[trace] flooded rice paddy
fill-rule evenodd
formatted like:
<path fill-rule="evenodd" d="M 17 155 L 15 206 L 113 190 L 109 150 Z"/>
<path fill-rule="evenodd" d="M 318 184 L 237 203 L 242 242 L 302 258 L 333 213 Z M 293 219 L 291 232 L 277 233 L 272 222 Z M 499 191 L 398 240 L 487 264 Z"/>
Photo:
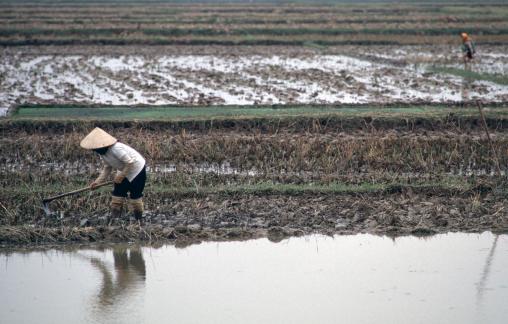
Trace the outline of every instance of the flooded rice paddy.
<path fill-rule="evenodd" d="M 35 55 L 18 52 L 5 52 L 1 59 L 0 75 L 0 115 L 5 114 L 8 107 L 20 104 L 55 104 L 152 105 L 184 104 L 190 105 L 326 104 L 344 104 L 402 102 L 415 103 L 424 101 L 437 103 L 454 102 L 475 98 L 495 102 L 507 101 L 507 86 L 497 83 L 477 80 L 468 85 L 468 98 L 464 98 L 464 82 L 462 78 L 444 73 L 433 73 L 432 67 L 460 67 L 460 53 L 457 48 L 441 48 L 437 51 L 431 47 L 400 47 L 368 48 L 352 52 L 343 50 L 333 54 L 308 53 L 304 50 L 297 54 L 283 55 L 274 52 L 261 55 L 237 55 L 233 53 L 224 53 L 220 55 L 128 55 L 96 55 L 85 53 L 81 55 Z M 503 47 L 493 47 L 479 53 L 472 69 L 476 72 L 505 76 L 507 63 Z"/>
<path fill-rule="evenodd" d="M 403 237 L 394 239 L 371 235 L 337 236 L 311 236 L 287 239 L 277 243 L 262 239 L 239 242 L 212 242 L 180 248 L 172 246 L 140 247 L 133 245 L 100 246 L 43 250 L 0 250 L 0 311 L 3 323 L 158 323 L 170 321 L 177 323 L 331 323 L 343 322 L 356 323 L 504 323 L 507 317 L 508 277 L 504 274 L 508 264 L 508 235 L 458 233 L 437 235 L 429 238 Z"/>

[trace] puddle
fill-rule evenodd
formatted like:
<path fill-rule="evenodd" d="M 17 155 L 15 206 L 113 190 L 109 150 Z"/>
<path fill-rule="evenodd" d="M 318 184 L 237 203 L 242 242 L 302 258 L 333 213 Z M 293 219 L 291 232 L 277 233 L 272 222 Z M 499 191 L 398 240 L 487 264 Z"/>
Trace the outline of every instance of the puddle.
<path fill-rule="evenodd" d="M 177 166 L 173 164 L 156 164 L 152 167 L 149 167 L 149 172 L 165 174 L 163 173 L 173 173 L 179 171 L 189 171 L 193 173 L 210 173 L 220 175 L 234 175 L 251 176 L 255 176 L 260 174 L 260 172 L 254 169 L 248 170 L 241 170 L 237 168 L 232 167 L 228 162 L 220 164 L 212 164 L 206 163 L 191 165 L 193 164 L 185 165 L 181 165 Z"/>
<path fill-rule="evenodd" d="M 149 173 L 162 175 L 180 172 L 184 172 L 194 174 L 213 174 L 226 176 L 233 175 L 249 177 L 264 176 L 278 176 L 282 175 L 291 176 L 304 176 L 308 178 L 312 178 L 316 171 L 290 171 L 278 170 L 274 171 L 257 169 L 253 168 L 247 169 L 233 167 L 228 161 L 220 164 L 207 163 L 185 164 L 158 163 L 147 167 Z M 31 172 L 36 173 L 57 171 L 67 176 L 81 175 L 85 174 L 90 175 L 98 174 L 102 167 L 100 164 L 86 163 L 79 161 L 74 162 L 54 162 L 22 163 L 8 162 L 0 165 L 0 172 Z M 451 170 L 442 173 L 447 176 L 482 176 L 497 177 L 497 171 L 493 169 L 486 169 L 471 167 L 471 165 L 461 165 L 455 168 L 451 167 Z M 393 172 L 384 170 L 383 175 L 388 177 L 419 179 L 424 178 L 430 178 L 436 174 L 423 172 Z M 357 172 L 358 176 L 369 177 L 373 174 L 366 168 L 365 170 L 361 169 Z M 506 171 L 501 169 L 501 176 L 506 175 Z"/>
<path fill-rule="evenodd" d="M 391 238 L 368 235 L 326 237 L 320 236 L 293 238 L 276 243 L 263 239 L 240 242 L 206 243 L 179 249 L 172 246 L 142 247 L 120 245 L 104 247 L 14 252 L 0 251 L 0 311 L 3 323 L 160 323 L 169 320 L 176 323 L 335 323 L 339 319 L 351 323 L 504 323 L 508 315 L 506 300 L 508 296 L 508 235 L 497 236 L 490 233 L 476 234 L 453 233 L 423 239 L 412 237 Z"/>
<path fill-rule="evenodd" d="M 10 172 L 33 171 L 39 172 L 50 171 L 58 171 L 66 175 L 88 174 L 99 173 L 103 166 L 90 163 L 84 163 L 77 161 L 75 162 L 43 162 L 31 164 L 13 163 L 11 162 L 0 165 L 0 172 Z M 178 171 L 182 171 L 194 173 L 208 173 L 220 175 L 230 175 L 253 176 L 260 175 L 259 171 L 255 169 L 245 170 L 232 167 L 228 162 L 220 164 L 212 164 L 208 163 L 180 165 L 170 164 L 157 164 L 147 167 L 147 171 L 157 174 L 161 174 L 174 173 Z"/>

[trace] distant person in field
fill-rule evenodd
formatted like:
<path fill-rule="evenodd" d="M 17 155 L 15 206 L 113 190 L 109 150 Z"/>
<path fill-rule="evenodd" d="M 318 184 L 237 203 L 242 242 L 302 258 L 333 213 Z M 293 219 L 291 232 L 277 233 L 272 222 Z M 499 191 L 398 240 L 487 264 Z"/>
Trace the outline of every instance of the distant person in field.
<path fill-rule="evenodd" d="M 476 52 L 475 47 L 475 45 L 472 39 L 467 33 L 463 32 L 464 33 L 461 33 L 462 42 L 462 46 L 463 58 L 465 66 L 467 67 L 468 65 L 473 59 Z"/>
<path fill-rule="evenodd" d="M 115 138 L 100 128 L 96 127 L 81 141 L 80 146 L 85 149 L 92 150 L 100 155 L 101 158 L 105 163 L 104 167 L 98 178 L 89 185 L 93 190 L 99 184 L 105 182 L 111 174 L 113 169 L 117 171 L 114 180 L 114 188 L 112 193 L 111 208 L 111 218 L 117 218 L 121 217 L 127 195 L 129 193 L 128 209 L 133 213 L 136 220 L 141 220 L 144 209 L 142 198 L 146 180 L 146 172 L 145 159 L 135 150 L 129 146 L 120 142 Z"/>

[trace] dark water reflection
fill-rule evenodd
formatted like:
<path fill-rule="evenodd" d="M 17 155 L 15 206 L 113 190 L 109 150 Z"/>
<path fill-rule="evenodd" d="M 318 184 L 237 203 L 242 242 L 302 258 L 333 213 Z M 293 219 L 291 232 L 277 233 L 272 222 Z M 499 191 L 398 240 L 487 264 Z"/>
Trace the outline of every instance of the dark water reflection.
<path fill-rule="evenodd" d="M 102 275 L 102 282 L 100 292 L 97 299 L 97 302 L 100 308 L 106 308 L 111 306 L 123 296 L 129 295 L 129 290 L 134 289 L 141 284 L 143 286 L 146 276 L 146 271 L 145 262 L 140 248 L 128 249 L 124 247 L 115 247 L 112 252 L 114 261 L 114 275 L 107 266 L 104 261 L 96 257 L 90 258 L 91 263 Z"/>
<path fill-rule="evenodd" d="M 364 235 L 327 237 L 319 236 L 285 239 L 277 243 L 265 239 L 242 242 L 205 243 L 180 249 L 172 246 L 146 247 L 127 245 L 101 246 L 40 251 L 24 251 L 0 250 L 0 323 L 305 323 L 504 323 L 508 317 L 508 235 L 455 233 L 422 239 L 412 237 L 392 238 Z"/>

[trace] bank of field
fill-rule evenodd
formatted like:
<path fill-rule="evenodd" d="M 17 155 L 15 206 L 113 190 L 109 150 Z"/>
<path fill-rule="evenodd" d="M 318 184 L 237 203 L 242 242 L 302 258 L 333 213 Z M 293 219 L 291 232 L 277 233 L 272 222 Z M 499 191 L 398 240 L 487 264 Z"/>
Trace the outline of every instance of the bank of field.
<path fill-rule="evenodd" d="M 507 106 L 487 106 L 485 112 L 503 175 L 498 175 L 476 108 L 472 106 L 400 106 L 388 107 L 322 106 L 278 107 L 92 107 L 41 106 L 20 107 L 15 114 L 1 121 L 1 184 L 4 188 L 0 194 L 0 241 L 7 244 L 107 240 L 187 240 L 224 239 L 256 237 L 275 233 L 282 236 L 316 232 L 325 233 L 358 233 L 427 234 L 452 230 L 473 231 L 491 230 L 504 231 L 508 226 L 507 196 L 505 174 L 508 163 Z M 101 165 L 98 157 L 79 148 L 79 140 L 95 126 L 101 127 L 138 150 L 148 159 L 149 180 L 146 192 L 147 210 L 145 227 L 128 226 L 128 219 L 116 220 L 111 227 L 102 227 L 108 211 L 109 189 L 104 189 L 51 203 L 51 208 L 58 213 L 49 217 L 41 211 L 41 198 L 85 186 L 97 175 Z"/>
<path fill-rule="evenodd" d="M 284 105 L 262 106 L 218 106 L 200 107 L 192 106 L 128 107 L 118 106 L 114 107 L 64 106 L 55 105 L 47 106 L 22 106 L 14 109 L 10 117 L 13 120 L 24 120 L 28 122 L 32 121 L 36 124 L 40 121 L 46 120 L 51 121 L 79 121 L 157 121 L 162 120 L 170 122 L 185 121 L 212 121 L 225 122 L 237 120 L 253 121 L 258 120 L 277 121 L 285 123 L 307 117 L 317 120 L 324 119 L 336 120 L 344 118 L 358 119 L 364 117 L 368 120 L 393 120 L 407 118 L 413 119 L 420 118 L 425 120 L 433 118 L 436 120 L 445 119 L 451 116 L 458 118 L 471 119 L 478 119 L 478 111 L 474 103 L 469 103 L 462 106 L 456 105 L 443 106 L 438 104 L 430 105 L 408 105 L 392 103 L 384 106 L 354 105 L 330 105 L 326 106 L 312 105 L 300 105 L 292 106 Z M 501 123 L 508 117 L 508 111 L 502 103 L 497 105 L 488 107 L 488 117 Z"/>
<path fill-rule="evenodd" d="M 397 4 L 363 3 L 356 4 L 336 2 L 311 4 L 263 3 L 184 4 L 145 1 L 134 3 L 106 1 L 99 3 L 89 3 L 78 1 L 71 1 L 55 4 L 50 3 L 8 2 L 0 3 L 0 44 L 9 46 L 16 45 L 77 45 L 81 44 L 96 45 L 174 45 L 178 44 L 197 45 L 300 45 L 389 44 L 395 45 L 408 44 L 453 44 L 459 32 L 466 31 L 474 33 L 482 44 L 505 44 L 508 38 L 508 24 L 505 18 L 508 13 L 508 5 L 501 3 L 468 2 L 464 3 L 407 3 Z"/>

